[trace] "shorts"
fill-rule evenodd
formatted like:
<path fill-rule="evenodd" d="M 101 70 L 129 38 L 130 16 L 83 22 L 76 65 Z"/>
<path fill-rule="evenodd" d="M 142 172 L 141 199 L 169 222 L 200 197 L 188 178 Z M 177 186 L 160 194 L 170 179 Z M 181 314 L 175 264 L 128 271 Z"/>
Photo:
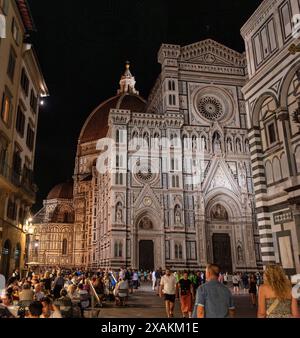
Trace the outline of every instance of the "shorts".
<path fill-rule="evenodd" d="M 175 295 L 165 294 L 164 297 L 165 297 L 165 301 L 168 301 L 172 303 L 175 303 L 176 296 Z"/>
<path fill-rule="evenodd" d="M 239 283 L 233 283 L 234 288 L 235 287 L 239 287 Z"/>

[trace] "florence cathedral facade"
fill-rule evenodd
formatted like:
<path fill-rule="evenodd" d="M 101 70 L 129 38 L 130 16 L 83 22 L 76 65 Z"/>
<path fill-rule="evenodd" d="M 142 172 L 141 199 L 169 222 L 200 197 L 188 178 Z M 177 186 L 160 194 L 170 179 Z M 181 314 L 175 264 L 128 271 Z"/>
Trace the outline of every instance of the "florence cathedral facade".
<path fill-rule="evenodd" d="M 254 271 L 269 263 L 280 262 L 290 274 L 299 271 L 299 241 L 300 237 L 299 196 L 299 136 L 296 118 L 300 116 L 299 77 L 300 64 L 297 43 L 291 53 L 292 26 L 288 26 L 293 14 L 299 13 L 299 0 L 265 0 L 241 30 L 246 44 L 246 53 L 241 54 L 213 40 L 209 39 L 186 46 L 163 44 L 158 53 L 158 61 L 161 65 L 161 72 L 147 100 L 143 99 L 136 89 L 136 83 L 128 64 L 120 82 L 120 88 L 116 95 L 99 105 L 91 114 L 84 125 L 79 136 L 73 181 L 61 184 L 53 188 L 44 202 L 44 206 L 34 218 L 35 232 L 32 239 L 31 260 L 42 265 L 71 267 L 106 268 L 117 269 L 124 266 L 140 269 L 166 268 L 181 269 L 199 269 L 213 261 L 221 265 L 223 271 Z"/>
<path fill-rule="evenodd" d="M 246 61 L 244 56 L 212 40 L 207 40 L 188 46 L 162 45 L 158 55 L 158 60 L 162 66 L 162 71 L 147 101 L 143 99 L 135 88 L 135 80 L 127 64 L 117 95 L 100 104 L 91 114 L 83 127 L 79 138 L 74 175 L 74 185 L 67 183 L 57 186 L 50 192 L 42 210 L 34 218 L 38 224 L 39 238 L 38 261 L 47 265 L 86 266 L 91 268 L 108 267 L 116 269 L 123 265 L 134 268 L 149 269 L 168 266 L 177 269 L 204 267 L 208 261 L 216 261 L 226 270 L 256 270 L 260 261 L 259 239 L 254 214 L 254 202 L 249 143 L 247 135 L 245 104 L 241 90 L 246 80 Z"/>

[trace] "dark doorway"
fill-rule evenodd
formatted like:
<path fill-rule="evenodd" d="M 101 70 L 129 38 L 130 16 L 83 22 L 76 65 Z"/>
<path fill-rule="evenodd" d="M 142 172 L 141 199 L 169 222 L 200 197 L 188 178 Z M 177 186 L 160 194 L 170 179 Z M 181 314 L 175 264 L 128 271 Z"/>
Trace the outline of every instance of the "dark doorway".
<path fill-rule="evenodd" d="M 232 273 L 232 264 L 231 247 L 230 236 L 227 234 L 214 234 L 213 237 L 213 249 L 214 263 L 219 265 L 221 269 L 222 272 L 225 272 Z"/>
<path fill-rule="evenodd" d="M 11 242 L 8 240 L 6 240 L 3 247 L 2 252 L 2 263 L 1 270 L 4 276 L 7 278 L 9 277 L 10 264 L 11 252 Z"/>
<path fill-rule="evenodd" d="M 154 245 L 153 241 L 149 240 L 150 241 L 140 241 L 139 244 L 139 268 L 142 270 L 147 270 L 152 271 L 154 268 Z"/>

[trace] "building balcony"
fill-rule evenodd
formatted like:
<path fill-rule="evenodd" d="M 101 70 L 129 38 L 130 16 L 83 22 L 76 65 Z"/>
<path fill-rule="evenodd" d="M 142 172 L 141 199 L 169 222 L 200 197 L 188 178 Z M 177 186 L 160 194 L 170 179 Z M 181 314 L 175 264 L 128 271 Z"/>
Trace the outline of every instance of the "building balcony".
<path fill-rule="evenodd" d="M 20 172 L 18 172 L 4 162 L 5 163 L 0 163 L 0 186 L 13 192 L 23 192 L 24 195 L 28 196 L 28 198 L 34 202 L 36 196 L 37 188 L 33 181 L 33 172 L 25 168 Z"/>

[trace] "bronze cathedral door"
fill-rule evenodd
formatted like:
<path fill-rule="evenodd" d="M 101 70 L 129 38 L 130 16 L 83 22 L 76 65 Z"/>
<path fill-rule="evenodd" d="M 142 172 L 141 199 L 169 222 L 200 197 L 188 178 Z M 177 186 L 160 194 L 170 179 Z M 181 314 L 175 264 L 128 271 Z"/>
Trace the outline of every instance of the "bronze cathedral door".
<path fill-rule="evenodd" d="M 139 269 L 144 271 L 146 270 L 153 271 L 154 267 L 154 244 L 152 240 L 143 240 L 139 242 Z"/>
<path fill-rule="evenodd" d="M 227 234 L 214 234 L 213 237 L 213 251 L 214 263 L 219 265 L 221 269 L 221 271 L 225 273 L 225 272 L 232 273 L 232 262 L 231 249 L 230 236 Z"/>

